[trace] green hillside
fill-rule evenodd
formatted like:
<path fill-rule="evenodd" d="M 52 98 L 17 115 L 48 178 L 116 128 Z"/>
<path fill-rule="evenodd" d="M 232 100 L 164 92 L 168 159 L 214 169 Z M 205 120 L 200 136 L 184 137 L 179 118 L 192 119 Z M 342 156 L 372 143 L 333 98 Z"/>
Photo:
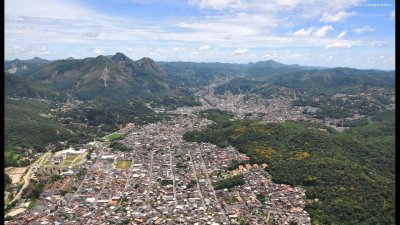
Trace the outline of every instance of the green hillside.
<path fill-rule="evenodd" d="M 25 78 L 12 74 L 5 72 L 4 75 L 4 90 L 5 96 L 16 97 L 21 97 L 21 96 L 25 97 L 38 98 L 51 99 L 60 100 L 65 99 L 65 94 L 59 92 L 53 87 L 49 84 L 46 83 L 42 83 Z"/>
<path fill-rule="evenodd" d="M 5 134 L 4 132 L 5 150 L 5 162 L 6 166 L 12 166 L 21 165 L 17 160 L 27 153 L 26 149 L 31 149 L 37 151 L 35 152 L 45 151 L 45 147 L 50 143 L 56 144 L 59 141 L 63 141 L 72 138 L 73 136 L 68 130 L 60 125 L 56 119 L 47 119 L 39 115 L 43 113 L 48 113 L 50 107 L 47 103 L 26 99 L 14 100 L 6 99 L 5 102 L 4 120 L 5 122 L 4 126 Z"/>
<path fill-rule="evenodd" d="M 252 76 L 234 79 L 227 83 L 219 86 L 215 88 L 215 94 L 224 94 L 225 90 L 230 90 L 233 94 L 248 93 L 260 94 L 267 97 L 275 92 L 268 91 L 268 89 L 275 88 L 289 88 L 301 92 L 306 92 L 310 95 L 317 95 L 321 94 L 326 95 L 331 95 L 339 92 L 344 93 L 352 94 L 372 88 L 377 88 L 394 89 L 395 82 L 395 75 L 393 71 L 360 70 L 348 68 L 334 68 L 332 69 L 299 71 L 293 72 L 283 72 L 273 75 L 266 73 L 267 74 L 256 79 Z"/>

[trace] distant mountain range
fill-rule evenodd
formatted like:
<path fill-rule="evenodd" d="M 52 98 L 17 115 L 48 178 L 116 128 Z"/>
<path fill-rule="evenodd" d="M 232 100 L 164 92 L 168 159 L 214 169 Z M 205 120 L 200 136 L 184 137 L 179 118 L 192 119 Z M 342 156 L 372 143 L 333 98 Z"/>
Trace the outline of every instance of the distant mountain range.
<path fill-rule="evenodd" d="M 385 84 L 392 81 L 394 71 L 362 70 L 347 68 L 327 68 L 284 64 L 271 60 L 245 64 L 176 62 L 156 62 L 147 57 L 134 61 L 122 53 L 116 53 L 115 55 L 91 57 L 83 59 L 75 59 L 71 58 L 51 61 L 36 57 L 29 60 L 19 60 L 5 61 L 5 87 L 6 95 L 28 95 L 28 97 L 44 97 L 62 99 L 72 97 L 86 101 L 95 99 L 124 100 L 134 99 L 146 102 L 157 102 L 161 104 L 170 104 L 177 105 L 193 103 L 194 99 L 187 88 L 206 85 L 213 81 L 239 77 L 253 79 L 273 79 L 275 84 L 290 87 L 298 85 L 305 88 L 310 87 L 320 88 L 322 83 L 333 85 L 338 88 L 343 84 L 363 82 L 364 77 L 369 83 L 376 81 Z"/>
<path fill-rule="evenodd" d="M 39 58 L 40 57 L 35 57 L 35 58 L 27 60 L 14 59 L 14 60 L 9 61 L 5 61 L 4 65 L 7 72 L 11 74 L 22 73 L 38 66 L 42 64 L 47 64 L 51 63 L 51 61 Z"/>
<path fill-rule="evenodd" d="M 138 61 L 134 61 L 121 53 L 114 54 L 116 55 L 101 56 L 109 59 L 115 62 L 126 62 L 136 69 L 150 69 L 150 72 L 155 72 L 158 74 L 166 75 L 163 69 L 158 66 L 158 64 L 163 66 L 166 71 L 171 70 L 171 72 L 182 67 L 191 69 L 206 68 L 214 70 L 225 70 L 231 72 L 257 72 L 254 70 L 271 69 L 275 70 L 290 69 L 294 71 L 299 70 L 322 69 L 327 69 L 327 67 L 303 66 L 296 64 L 288 65 L 277 62 L 273 60 L 261 61 L 254 63 L 243 64 L 221 63 L 205 63 L 183 62 L 157 62 L 157 64 L 151 59 L 146 57 Z M 4 64 L 6 71 L 11 74 L 23 74 L 41 65 L 51 64 L 52 62 L 59 61 L 80 60 L 70 57 L 66 59 L 52 61 L 37 57 L 27 60 L 13 59 L 15 60 L 6 60 Z M 81 60 L 85 60 L 90 58 L 80 59 Z M 151 66 L 155 65 L 155 67 Z"/>

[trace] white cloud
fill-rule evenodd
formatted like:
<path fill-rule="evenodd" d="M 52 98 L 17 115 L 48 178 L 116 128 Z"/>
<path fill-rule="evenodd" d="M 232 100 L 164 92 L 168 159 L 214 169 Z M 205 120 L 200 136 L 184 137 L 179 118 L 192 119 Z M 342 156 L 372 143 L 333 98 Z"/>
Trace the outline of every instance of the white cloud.
<path fill-rule="evenodd" d="M 209 50 L 211 47 L 208 45 L 204 45 L 198 48 L 200 50 Z"/>
<path fill-rule="evenodd" d="M 355 33 L 360 34 L 366 32 L 371 32 L 375 30 L 371 27 L 369 26 L 363 26 L 365 27 L 361 27 L 354 29 L 354 31 Z"/>
<path fill-rule="evenodd" d="M 38 50 L 38 54 L 42 55 L 46 55 L 50 54 L 50 53 L 49 49 L 47 45 L 43 45 L 39 47 Z"/>
<path fill-rule="evenodd" d="M 93 53 L 98 54 L 103 54 L 106 52 L 103 50 L 99 49 L 95 49 L 94 48 Z"/>
<path fill-rule="evenodd" d="M 390 14 L 390 18 L 393 19 L 395 19 L 395 10 L 393 10 Z"/>
<path fill-rule="evenodd" d="M 329 11 L 329 13 L 336 12 L 339 10 L 344 10 L 350 6 L 354 6 L 354 0 L 337 0 L 333 1 L 319 0 L 188 0 L 187 2 L 191 5 L 197 5 L 201 9 L 208 8 L 216 10 L 230 9 L 237 10 L 249 9 L 256 10 L 260 10 L 272 12 L 283 11 L 288 11 L 297 9 L 301 9 L 304 13 L 300 13 L 302 17 L 306 13 L 306 17 L 311 16 L 320 16 L 320 11 Z M 357 2 L 363 2 L 366 0 L 360 0 Z"/>
<path fill-rule="evenodd" d="M 6 0 L 4 4 L 5 4 L 5 16 L 24 17 L 45 18 L 50 19 L 71 20 L 75 20 L 90 19 L 96 17 L 106 18 L 106 17 L 92 10 L 83 7 L 76 2 L 63 0 L 54 1 L 40 0 Z"/>
<path fill-rule="evenodd" d="M 183 47 L 177 47 L 172 49 L 174 51 L 183 51 L 187 49 Z"/>
<path fill-rule="evenodd" d="M 331 26 L 323 26 L 323 27 L 317 30 L 313 33 L 314 36 L 318 38 L 321 38 L 326 36 L 328 31 L 331 30 L 333 30 L 333 27 Z"/>
<path fill-rule="evenodd" d="M 12 46 L 14 47 L 7 48 L 5 49 L 5 53 L 6 55 L 9 54 L 11 55 L 24 52 L 27 50 L 23 47 L 19 46 Z"/>
<path fill-rule="evenodd" d="M 384 59 L 386 57 L 384 55 L 380 55 L 379 58 L 380 59 Z"/>
<path fill-rule="evenodd" d="M 347 32 L 346 30 L 342 31 L 337 37 L 339 39 L 343 38 L 345 36 Z"/>
<path fill-rule="evenodd" d="M 292 33 L 293 36 L 300 36 L 304 37 L 306 36 L 310 36 L 310 35 L 314 29 L 315 28 L 311 27 L 307 29 L 301 28 L 303 29 L 297 30 L 298 31 Z"/>
<path fill-rule="evenodd" d="M 235 55 L 240 55 L 247 54 L 249 51 L 249 49 L 245 48 L 237 48 L 234 52 Z"/>
<path fill-rule="evenodd" d="M 280 55 L 278 53 L 275 53 L 271 54 L 266 54 L 262 56 L 262 57 L 270 59 L 276 58 Z"/>
<path fill-rule="evenodd" d="M 324 22 L 335 22 L 342 21 L 351 16 L 356 15 L 356 14 L 357 13 L 353 12 L 340 11 L 335 14 L 332 14 L 324 13 L 322 17 L 319 21 Z"/>
<path fill-rule="evenodd" d="M 198 4 L 200 8 L 204 8 L 221 9 L 231 7 L 236 7 L 240 5 L 241 5 L 241 0 L 189 0 L 188 2 L 193 5 L 196 4 Z"/>
<path fill-rule="evenodd" d="M 352 45 L 350 43 L 346 42 L 335 42 L 328 44 L 324 47 L 329 48 L 350 48 Z"/>
<path fill-rule="evenodd" d="M 298 58 L 303 56 L 300 54 L 294 53 L 292 54 L 291 54 L 287 57 L 290 58 Z"/>
<path fill-rule="evenodd" d="M 382 47 L 382 42 L 379 41 L 375 42 L 374 42 L 370 44 L 374 47 L 378 47 L 378 48 Z"/>

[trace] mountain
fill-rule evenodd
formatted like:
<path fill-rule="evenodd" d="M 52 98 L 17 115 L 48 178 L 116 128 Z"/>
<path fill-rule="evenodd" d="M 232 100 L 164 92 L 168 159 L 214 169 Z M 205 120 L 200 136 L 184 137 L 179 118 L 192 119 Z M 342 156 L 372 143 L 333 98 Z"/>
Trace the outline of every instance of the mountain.
<path fill-rule="evenodd" d="M 161 67 L 156 64 L 152 59 L 145 57 L 136 62 L 140 69 L 146 72 L 147 73 L 153 74 L 161 76 L 166 76 L 166 74 Z"/>
<path fill-rule="evenodd" d="M 344 92 L 353 93 L 373 87 L 374 88 L 394 88 L 395 75 L 394 71 L 363 70 L 348 68 L 340 68 L 318 69 L 308 70 L 300 69 L 296 71 L 282 70 L 280 72 L 269 70 L 264 66 L 261 71 L 267 71 L 263 75 L 242 77 L 242 78 L 233 79 L 229 82 L 216 87 L 215 92 L 218 94 L 224 94 L 224 92 L 228 90 L 235 94 L 242 92 L 249 93 L 259 93 L 272 94 L 264 91 L 267 89 L 278 91 L 282 87 L 315 94 L 319 93 L 330 94 L 338 92 Z M 279 68 L 287 68 L 286 66 Z M 281 65 L 273 64 L 277 66 Z"/>
<path fill-rule="evenodd" d="M 288 65 L 277 62 L 273 60 L 270 60 L 266 61 L 260 61 L 255 63 L 251 63 L 247 64 L 246 69 L 247 75 L 253 77 L 260 77 L 274 75 L 280 75 L 297 72 L 300 71 L 307 70 L 308 68 L 300 66 L 294 65 Z"/>
<path fill-rule="evenodd" d="M 249 67 L 256 68 L 280 68 L 287 67 L 289 66 L 275 61 L 273 60 L 268 60 L 266 61 L 259 61 L 255 63 L 248 63 Z"/>
<path fill-rule="evenodd" d="M 210 63 L 180 62 L 158 62 L 162 69 L 166 72 L 168 76 L 174 79 L 179 86 L 190 87 L 195 87 L 207 85 L 212 82 L 245 75 L 245 64 L 216 63 Z"/>
<path fill-rule="evenodd" d="M 16 148 L 30 146 L 36 142 L 35 149 L 39 151 L 45 146 L 35 140 L 42 138 L 33 128 L 32 121 L 28 123 L 24 120 L 17 124 L 8 117 L 22 115 L 25 107 L 29 112 L 29 107 L 36 103 L 34 99 L 41 98 L 61 102 L 71 102 L 74 107 L 67 106 L 65 110 L 56 114 L 51 124 L 45 125 L 46 119 L 38 118 L 35 122 L 35 129 L 52 137 L 50 133 L 63 127 L 60 121 L 67 121 L 67 127 L 75 133 L 84 129 L 89 129 L 91 133 L 115 131 L 119 126 L 129 123 L 142 124 L 158 121 L 165 117 L 154 113 L 153 107 L 160 107 L 171 109 L 185 105 L 198 105 L 193 94 L 186 88 L 178 85 L 175 78 L 168 76 L 162 68 L 150 58 L 145 58 L 135 61 L 121 53 L 109 57 L 101 56 L 79 59 L 69 59 L 57 60 L 28 68 L 24 71 L 14 74 L 6 72 L 4 74 L 6 104 L 8 111 L 6 123 L 6 132 L 10 134 L 7 138 L 7 147 Z M 27 63 L 42 63 L 37 58 Z M 90 125 L 83 128 L 73 124 L 83 124 Z M 20 137 L 31 137 L 26 141 L 21 141 Z M 21 100 L 14 100 L 6 97 L 14 97 Z M 19 97 L 28 97 L 34 100 L 28 100 Z M 73 135 L 75 141 L 82 140 Z M 11 134 L 18 134 L 14 139 Z M 33 117 L 26 116 L 28 121 Z M 54 141 L 59 139 L 54 137 Z"/>
<path fill-rule="evenodd" d="M 268 75 L 281 74 L 313 69 L 321 69 L 320 67 L 316 67 L 295 65 L 288 65 L 277 62 L 273 60 L 269 60 L 265 61 L 260 61 L 253 63 L 244 64 L 222 63 L 212 63 L 176 62 L 158 62 L 159 65 L 165 70 L 168 75 L 178 77 L 183 79 L 185 78 L 189 78 L 190 82 L 185 85 L 191 85 L 195 84 L 204 85 L 211 81 L 222 80 L 229 78 L 241 76 L 249 76 L 256 77 Z"/>
<path fill-rule="evenodd" d="M 32 59 L 28 60 L 24 60 L 24 62 L 30 64 L 34 65 L 47 64 L 51 62 L 51 61 L 44 59 L 43 59 L 39 57 L 35 57 Z"/>
<path fill-rule="evenodd" d="M 5 96 L 15 97 L 19 97 L 24 96 L 22 97 L 39 98 L 48 98 L 60 100 L 66 97 L 63 94 L 55 90 L 51 85 L 42 83 L 25 78 L 12 74 L 5 72 L 4 75 L 4 90 Z"/>
<path fill-rule="evenodd" d="M 320 93 L 331 93 L 340 91 L 343 92 L 357 92 L 371 87 L 390 88 L 394 88 L 395 75 L 394 71 L 359 70 L 351 68 L 340 67 L 336 68 L 317 70 L 300 71 L 280 76 L 274 77 L 274 84 L 302 91 Z"/>
<path fill-rule="evenodd" d="M 39 58 L 40 57 L 35 57 L 35 58 L 27 60 L 23 60 L 17 59 L 9 61 L 5 60 L 4 65 L 5 71 L 11 74 L 18 74 L 23 73 L 31 69 L 43 64 L 49 64 L 51 61 Z"/>
<path fill-rule="evenodd" d="M 122 53 L 117 53 L 112 56 L 103 56 L 91 57 L 83 59 L 70 59 L 56 60 L 18 73 L 19 81 L 25 84 L 29 81 L 35 83 L 35 85 L 40 84 L 51 87 L 58 93 L 63 93 L 65 98 L 68 96 L 79 100 L 88 101 L 94 100 L 128 102 L 132 100 L 137 100 L 147 103 L 151 103 L 155 106 L 164 106 L 173 107 L 187 104 L 191 105 L 195 103 L 194 97 L 184 86 L 180 86 L 176 78 L 168 75 L 156 62 L 149 58 L 143 58 L 137 61 L 131 59 Z"/>

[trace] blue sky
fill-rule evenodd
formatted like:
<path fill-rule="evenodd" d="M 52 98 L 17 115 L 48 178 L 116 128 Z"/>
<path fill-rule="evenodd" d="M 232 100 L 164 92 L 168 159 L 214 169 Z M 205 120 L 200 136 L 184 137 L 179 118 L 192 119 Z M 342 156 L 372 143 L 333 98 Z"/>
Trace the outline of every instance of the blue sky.
<path fill-rule="evenodd" d="M 45 0 L 5 0 L 5 58 L 9 60 L 17 58 L 28 59 L 38 56 L 45 59 L 79 58 L 94 57 L 100 55 L 112 55 L 118 52 L 122 52 L 131 58 L 136 60 L 146 56 L 158 61 L 228 62 L 233 63 L 246 63 L 272 59 L 281 63 L 332 67 L 341 66 L 357 68 L 395 69 L 395 0 L 366 0 L 362 1 L 346 0 L 159 0 L 59 0 L 55 1 Z"/>

